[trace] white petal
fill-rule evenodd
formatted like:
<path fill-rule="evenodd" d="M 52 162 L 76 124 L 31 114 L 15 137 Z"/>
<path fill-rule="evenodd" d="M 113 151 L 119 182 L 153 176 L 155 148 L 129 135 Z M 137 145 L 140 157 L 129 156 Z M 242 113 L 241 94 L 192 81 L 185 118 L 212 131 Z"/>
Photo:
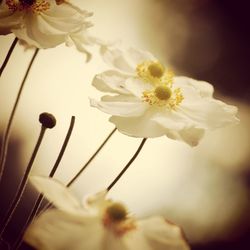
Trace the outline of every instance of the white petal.
<path fill-rule="evenodd" d="M 121 49 L 116 46 L 105 46 L 104 48 L 103 46 L 101 53 L 103 56 L 104 61 L 108 64 L 120 70 L 121 71 L 131 74 L 135 74 L 137 65 L 143 62 L 148 60 L 152 61 L 156 60 L 154 56 L 150 53 L 146 51 L 139 50 L 134 48 L 125 49 L 123 50 Z"/>
<path fill-rule="evenodd" d="M 50 1 L 50 8 L 47 10 L 38 14 L 40 15 L 35 14 L 31 11 L 25 11 L 24 19 L 22 28 L 14 29 L 13 31 L 18 38 L 24 41 L 28 44 L 40 48 L 51 48 L 56 46 L 62 43 L 67 42 L 68 37 L 72 35 L 73 40 L 78 50 L 87 54 L 88 54 L 84 47 L 79 41 L 80 33 L 84 31 L 92 25 L 85 19 L 89 16 L 89 13 L 78 8 L 69 3 L 63 3 L 59 5 L 56 4 L 55 1 Z"/>
<path fill-rule="evenodd" d="M 97 101 L 93 99 L 90 99 L 90 105 L 97 108 L 106 113 L 117 116 L 128 117 L 140 116 L 145 112 L 147 108 L 147 104 L 137 100 L 136 98 L 132 98 L 128 96 L 104 96 L 103 98 L 102 96 L 102 101 Z"/>
<path fill-rule="evenodd" d="M 109 201 L 106 197 L 108 191 L 107 190 L 103 190 L 95 194 L 89 195 L 84 199 L 84 206 L 90 213 L 95 214 L 100 214 L 100 211 L 104 211 L 103 210 L 107 205 L 109 202 Z"/>
<path fill-rule="evenodd" d="M 63 210 L 66 211 L 75 213 L 76 211 L 80 212 L 82 209 L 80 204 L 76 198 L 70 193 L 69 189 L 64 186 L 63 184 L 56 180 L 48 177 L 38 176 L 31 176 L 30 179 L 32 183 L 37 189 L 40 192 L 44 194 L 44 196 L 58 208 Z"/>
<path fill-rule="evenodd" d="M 54 47 L 61 43 L 65 42 L 65 35 L 63 34 L 54 33 L 53 35 L 42 32 L 41 27 L 47 26 L 48 24 L 43 21 L 40 16 L 34 16 L 30 14 L 28 15 L 27 13 L 26 18 L 26 23 L 32 23 L 32 25 L 26 25 L 24 28 L 20 29 L 13 29 L 13 33 L 20 39 L 24 41 L 28 44 L 39 48 L 49 48 Z"/>
<path fill-rule="evenodd" d="M 167 129 L 173 130 L 177 130 L 177 131 L 181 130 L 186 127 L 188 127 L 191 125 L 193 125 L 192 120 L 189 119 L 185 116 L 180 113 L 182 112 L 177 112 L 174 110 L 170 110 L 163 108 L 162 109 L 158 109 L 159 111 L 160 112 L 155 112 L 154 117 L 153 115 L 152 120 L 156 122 Z"/>
<path fill-rule="evenodd" d="M 145 237 L 152 248 L 152 250 L 164 250 L 168 249 L 175 250 L 188 250 L 190 249 L 183 237 L 183 235 L 179 227 L 173 224 L 169 223 L 161 217 L 151 217 L 151 218 L 139 221 L 138 224 L 138 230 L 142 230 L 143 234 L 144 232 Z"/>
<path fill-rule="evenodd" d="M 142 99 L 143 93 L 143 92 L 147 90 L 151 90 L 152 89 L 152 85 L 149 83 L 143 81 L 138 78 L 133 78 L 131 77 L 127 79 L 125 83 L 125 89 L 127 90 L 134 95 L 141 99 Z"/>
<path fill-rule="evenodd" d="M 191 103 L 184 103 L 178 107 L 178 111 L 185 115 L 190 119 L 191 119 L 196 126 L 202 128 L 210 129 L 214 129 L 225 126 L 233 124 L 237 124 L 239 120 L 235 115 L 237 114 L 237 108 L 234 106 L 228 105 L 220 101 L 212 99 L 206 99 Z"/>
<path fill-rule="evenodd" d="M 150 52 L 137 49 L 130 47 L 127 51 L 128 55 L 131 59 L 131 62 L 132 60 L 134 66 L 138 66 L 137 65 L 144 62 L 145 61 L 153 61 L 157 60 Z"/>
<path fill-rule="evenodd" d="M 124 94 L 129 94 L 130 92 L 125 89 L 125 81 L 127 80 L 128 76 L 128 75 L 120 73 L 120 72 L 113 70 L 109 70 L 95 76 L 95 77 L 93 80 L 92 85 L 102 92 L 106 92 Z"/>
<path fill-rule="evenodd" d="M 110 118 L 110 122 L 114 123 L 119 131 L 124 134 L 135 137 L 147 138 L 154 137 L 158 137 L 164 135 L 166 131 L 166 128 L 164 128 L 151 119 L 153 115 L 152 111 L 148 110 L 143 116 L 137 117 L 125 117 L 113 116 Z"/>
<path fill-rule="evenodd" d="M 188 144 L 193 147 L 198 145 L 199 141 L 203 138 L 205 131 L 205 130 L 201 128 L 191 127 L 189 128 L 184 129 L 180 131 L 179 132 L 180 140 L 182 140 Z"/>
<path fill-rule="evenodd" d="M 199 96 L 204 98 L 207 97 L 212 97 L 214 90 L 213 86 L 207 82 L 203 81 L 199 81 L 191 78 L 185 77 L 174 77 L 174 86 L 182 88 L 189 87 L 190 89 L 190 87 L 197 92 Z"/>
<path fill-rule="evenodd" d="M 156 114 L 152 119 L 165 128 L 166 128 L 166 136 L 172 139 L 177 140 L 183 141 L 187 143 L 191 146 L 197 146 L 198 142 L 200 141 L 204 134 L 204 129 L 197 127 L 195 127 L 195 123 L 190 119 L 184 115 L 179 112 L 177 112 L 173 110 L 167 110 L 167 111 L 160 113 Z"/>
<path fill-rule="evenodd" d="M 103 227 L 100 220 L 96 217 L 83 217 L 71 214 L 69 214 L 59 210 L 52 209 L 39 216 L 28 228 L 24 236 L 24 241 L 39 250 L 56 250 L 69 249 L 80 250 L 84 249 L 93 250 L 102 249 L 102 245 L 104 234 Z"/>
<path fill-rule="evenodd" d="M 127 58 L 127 57 L 123 51 L 119 49 L 111 47 L 105 47 L 107 46 L 103 47 L 101 53 L 105 62 L 110 65 L 114 67 L 119 70 L 129 74 L 133 74 L 135 72 L 135 68 L 133 64 L 131 62 L 129 58 Z"/>

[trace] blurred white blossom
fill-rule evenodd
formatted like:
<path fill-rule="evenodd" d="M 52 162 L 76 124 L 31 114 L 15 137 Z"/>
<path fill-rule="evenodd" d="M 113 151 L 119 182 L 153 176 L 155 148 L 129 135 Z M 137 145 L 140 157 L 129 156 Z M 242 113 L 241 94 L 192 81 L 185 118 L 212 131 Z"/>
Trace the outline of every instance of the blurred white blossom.
<path fill-rule="evenodd" d="M 204 134 L 205 130 L 219 128 L 231 124 L 237 123 L 238 119 L 235 116 L 237 112 L 237 108 L 226 104 L 213 98 L 213 88 L 211 84 L 185 77 L 175 77 L 171 71 L 167 69 L 150 53 L 131 48 L 125 51 L 115 48 L 105 48 L 103 52 L 103 59 L 114 68 L 96 75 L 92 83 L 98 90 L 112 94 L 103 96 L 100 102 L 90 98 L 91 106 L 95 107 L 111 115 L 110 121 L 115 124 L 119 131 L 130 136 L 139 137 L 158 137 L 164 135 L 172 139 L 184 141 L 192 146 L 196 146 Z"/>
<path fill-rule="evenodd" d="M 88 197 L 83 207 L 70 193 L 68 189 L 59 182 L 50 178 L 35 176 L 30 178 L 38 190 L 44 194 L 58 209 L 52 209 L 45 212 L 36 219 L 28 228 L 24 236 L 24 240 L 29 244 L 37 249 L 45 250 L 68 249 L 80 250 L 84 249 L 95 250 L 105 249 L 136 250 L 140 249 L 149 250 L 154 250 L 168 249 L 175 250 L 188 250 L 189 248 L 179 227 L 173 224 L 168 222 L 162 217 L 153 217 L 141 220 L 137 220 L 129 214 L 127 210 L 123 204 L 106 199 L 106 191 L 100 192 L 93 196 Z"/>
<path fill-rule="evenodd" d="M 98 40 L 88 34 L 88 28 L 93 25 L 86 19 L 92 15 L 92 14 L 72 4 L 70 0 L 60 0 L 62 1 L 54 0 L 3 0 L 0 4 L 0 34 L 3 35 L 11 33 L 14 33 L 17 38 L 29 45 L 39 48 L 49 48 L 54 47 L 62 43 L 66 43 L 68 46 L 74 44 L 79 51 L 89 54 L 85 49 L 85 45 L 90 45 L 94 43 L 98 43 Z"/>

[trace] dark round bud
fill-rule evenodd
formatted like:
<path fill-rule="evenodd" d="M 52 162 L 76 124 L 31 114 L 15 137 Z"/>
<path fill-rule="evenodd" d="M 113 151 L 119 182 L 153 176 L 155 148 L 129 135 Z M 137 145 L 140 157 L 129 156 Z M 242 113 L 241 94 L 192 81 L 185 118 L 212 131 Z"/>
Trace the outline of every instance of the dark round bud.
<path fill-rule="evenodd" d="M 56 124 L 56 119 L 52 114 L 44 112 L 45 113 L 41 113 L 39 117 L 39 121 L 42 125 L 43 127 L 50 128 L 50 129 L 53 128 Z"/>

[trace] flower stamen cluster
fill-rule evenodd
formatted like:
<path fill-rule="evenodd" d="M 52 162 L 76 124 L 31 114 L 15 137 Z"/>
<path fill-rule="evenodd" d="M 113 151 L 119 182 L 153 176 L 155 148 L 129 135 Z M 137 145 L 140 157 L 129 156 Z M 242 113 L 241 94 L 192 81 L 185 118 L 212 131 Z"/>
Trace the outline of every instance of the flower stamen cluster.
<path fill-rule="evenodd" d="M 131 218 L 128 217 L 128 213 L 127 210 L 123 204 L 115 202 L 112 202 L 105 210 L 103 217 L 103 225 L 108 229 L 112 231 L 115 235 L 120 237 L 124 235 L 126 233 L 134 229 L 136 229 L 135 221 Z"/>
<path fill-rule="evenodd" d="M 50 9 L 50 4 L 48 1 L 44 0 L 6 0 L 6 5 L 8 6 L 9 10 L 14 11 L 12 12 L 19 11 L 30 10 L 34 12 L 35 13 L 40 13 Z"/>
<path fill-rule="evenodd" d="M 146 102 L 150 105 L 155 105 L 159 107 L 166 107 L 170 109 L 174 109 L 178 105 L 181 103 L 184 98 L 180 88 L 173 89 L 173 79 L 174 75 L 172 71 L 165 69 L 161 63 L 157 61 L 145 61 L 137 66 L 136 71 L 139 78 L 148 83 L 152 84 L 152 89 L 144 91 L 142 94 L 142 100 Z"/>

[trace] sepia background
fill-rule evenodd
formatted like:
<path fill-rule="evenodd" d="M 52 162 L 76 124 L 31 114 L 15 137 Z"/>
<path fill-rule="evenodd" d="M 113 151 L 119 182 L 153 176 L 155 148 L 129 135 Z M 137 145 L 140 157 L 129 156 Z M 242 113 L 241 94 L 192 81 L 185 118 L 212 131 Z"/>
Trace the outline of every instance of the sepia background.
<path fill-rule="evenodd" d="M 90 31 L 99 38 L 150 51 L 163 62 L 175 71 L 175 75 L 184 75 L 212 83 L 215 88 L 215 97 L 239 108 L 239 117 L 241 121 L 239 125 L 208 132 L 197 147 L 192 148 L 185 144 L 163 137 L 148 140 L 139 156 L 127 172 L 111 191 L 109 197 L 122 201 L 128 206 L 131 212 L 140 218 L 154 214 L 160 214 L 182 227 L 193 249 L 198 250 L 223 249 L 246 250 L 250 248 L 249 233 L 250 218 L 249 213 L 250 171 L 249 160 L 250 123 L 249 106 L 250 85 L 249 68 L 250 48 L 248 7 L 245 1 L 187 0 L 95 0 L 87 1 L 77 0 L 83 7 L 94 13 L 92 20 L 94 25 Z M 30 157 L 40 131 L 39 114 L 45 111 L 54 114 L 57 120 L 56 128 L 47 131 L 41 147 L 34 163 L 32 174 L 48 175 L 58 155 L 69 125 L 71 116 L 76 116 L 76 122 L 72 136 L 55 177 L 66 184 L 91 156 L 114 127 L 108 120 L 109 116 L 89 106 L 89 97 L 98 97 L 99 93 L 90 85 L 93 77 L 107 68 L 100 58 L 97 47 L 90 48 L 94 58 L 87 64 L 85 57 L 74 49 L 61 45 L 52 49 L 40 50 L 27 80 L 15 118 L 9 148 L 7 167 L 0 189 L 0 222 L 12 198 Z M 136 150 L 141 139 L 129 137 L 116 132 L 91 164 L 72 187 L 72 191 L 81 199 L 88 194 L 96 192 L 107 187 L 121 170 Z M 0 80 L 0 134 L 3 133 L 20 84 L 34 50 L 18 45 L 14 51 L 7 67 Z M 30 184 L 4 236 L 10 242 L 15 239 L 36 197 L 33 187 Z M 0 63 L 2 63 L 15 36 L 9 35 L 0 37 Z"/>

